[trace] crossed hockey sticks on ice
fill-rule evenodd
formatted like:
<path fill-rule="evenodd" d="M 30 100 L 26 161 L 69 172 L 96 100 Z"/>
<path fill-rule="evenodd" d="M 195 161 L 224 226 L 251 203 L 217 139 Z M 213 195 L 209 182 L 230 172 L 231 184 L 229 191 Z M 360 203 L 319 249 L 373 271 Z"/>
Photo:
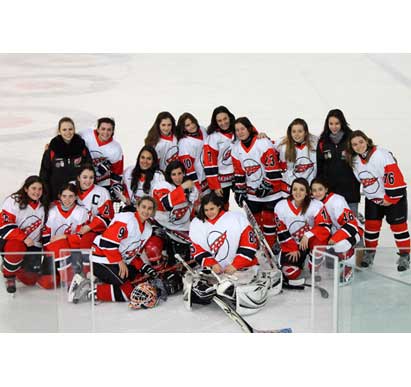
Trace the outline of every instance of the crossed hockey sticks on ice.
<path fill-rule="evenodd" d="M 276 257 L 273 252 L 267 241 L 256 220 L 250 209 L 244 200 L 243 207 L 246 213 L 247 218 L 252 226 L 265 256 L 271 268 L 275 269 L 280 270 L 277 263 Z M 299 280 L 294 280 L 293 282 L 282 286 L 289 289 L 302 290 L 306 287 L 313 287 L 319 290 L 322 298 L 328 298 L 329 294 L 327 290 L 317 285 L 307 284 L 304 279 Z"/>
<path fill-rule="evenodd" d="M 246 321 L 229 305 L 223 300 L 216 295 L 212 299 L 224 312 L 230 319 L 238 324 L 245 333 L 291 333 L 293 329 L 289 328 L 267 330 L 261 330 L 254 328 Z M 182 264 L 193 277 L 200 277 L 200 274 L 194 271 L 182 257 L 178 254 L 174 255 L 178 261 Z M 220 280 L 218 276 L 216 277 Z"/>

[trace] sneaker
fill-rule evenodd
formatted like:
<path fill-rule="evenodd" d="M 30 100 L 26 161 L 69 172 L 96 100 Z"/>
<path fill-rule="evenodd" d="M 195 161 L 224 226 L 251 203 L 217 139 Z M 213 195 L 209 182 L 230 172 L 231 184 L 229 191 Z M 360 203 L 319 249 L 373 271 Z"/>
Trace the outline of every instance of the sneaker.
<path fill-rule="evenodd" d="M 396 263 L 397 263 L 397 270 L 400 272 L 407 270 L 410 268 L 410 254 L 408 253 L 398 253 L 399 257 Z"/>
<path fill-rule="evenodd" d="M 376 252 L 374 251 L 365 251 L 364 255 L 361 262 L 361 267 L 366 268 L 373 264 L 374 259 Z"/>
<path fill-rule="evenodd" d="M 82 277 L 82 280 L 78 285 L 74 291 L 73 299 L 73 303 L 78 304 L 76 303 L 90 301 L 92 297 L 92 294 L 91 281 Z"/>
<path fill-rule="evenodd" d="M 75 274 L 71 282 L 70 286 L 68 290 L 68 302 L 73 302 L 73 299 L 76 291 L 78 287 L 84 279 L 80 274 Z"/>
<path fill-rule="evenodd" d="M 5 281 L 6 289 L 8 293 L 13 294 L 16 292 L 16 281 L 15 277 L 8 277 L 4 279 L 6 280 Z"/>

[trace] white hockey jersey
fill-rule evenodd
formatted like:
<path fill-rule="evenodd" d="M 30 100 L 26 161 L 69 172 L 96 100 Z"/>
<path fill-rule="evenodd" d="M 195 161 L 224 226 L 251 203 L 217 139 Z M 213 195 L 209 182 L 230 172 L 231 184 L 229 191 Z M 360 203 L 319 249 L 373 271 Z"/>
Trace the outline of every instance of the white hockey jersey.
<path fill-rule="evenodd" d="M 123 158 L 123 153 L 121 145 L 117 141 L 112 138 L 110 140 L 103 142 L 98 139 L 97 131 L 90 128 L 79 133 L 84 140 L 92 158 L 94 167 L 96 172 L 96 184 L 105 187 L 109 187 L 114 183 L 121 183 L 124 165 Z M 109 161 L 111 164 L 110 170 L 103 174 L 98 173 L 98 166 L 105 161 Z"/>
<path fill-rule="evenodd" d="M 212 266 L 218 263 L 223 269 L 231 264 L 237 269 L 250 266 L 257 264 L 257 260 L 255 256 L 257 245 L 256 237 L 245 215 L 241 212 L 226 212 L 222 210 L 218 216 L 211 221 L 207 220 L 203 222 L 199 218 L 194 218 L 190 226 L 189 236 L 192 242 L 192 256 L 201 266 Z"/>
<path fill-rule="evenodd" d="M 130 199 L 131 203 L 135 204 L 139 198 L 147 195 L 152 196 L 153 189 L 154 185 L 158 184 L 163 181 L 165 181 L 164 174 L 160 171 L 156 171 L 154 175 L 151 183 L 149 192 L 145 193 L 143 190 L 143 185 L 145 180 L 144 177 L 140 179 L 139 184 L 138 182 L 137 190 L 133 192 L 131 188 L 132 172 L 135 166 L 129 166 L 124 170 L 123 185 L 125 186 L 125 190 L 124 190 L 126 198 Z"/>
<path fill-rule="evenodd" d="M 157 204 L 157 210 L 155 214 L 155 219 L 164 227 L 171 230 L 184 231 L 188 231 L 190 227 L 190 221 L 194 214 L 194 210 L 199 204 L 199 190 L 194 186 L 189 192 L 188 197 L 181 186 L 177 187 L 165 181 L 158 182 L 153 187 L 153 196 L 156 200 Z"/>
<path fill-rule="evenodd" d="M 297 207 L 293 199 L 283 199 L 275 206 L 274 213 L 274 218 L 277 230 L 278 239 L 282 250 L 286 252 L 294 251 L 298 250 L 298 244 L 304 235 L 308 238 L 314 237 L 323 240 L 326 245 L 330 235 L 332 222 L 322 202 L 312 199 L 308 208 L 304 214 L 302 214 L 301 207 Z"/>
<path fill-rule="evenodd" d="M 54 236 L 69 235 L 75 234 L 84 225 L 88 224 L 89 220 L 89 213 L 86 208 L 76 204 L 68 211 L 63 211 L 61 203 L 56 200 L 49 211 L 48 218 L 42 234 L 43 240 L 45 246 L 50 243 L 50 239 Z"/>
<path fill-rule="evenodd" d="M 159 161 L 159 169 L 164 173 L 168 164 L 173 161 L 178 159 L 179 150 L 178 147 L 177 138 L 173 135 L 167 136 L 161 135 L 158 143 L 156 144 L 155 149 L 157 153 Z"/>
<path fill-rule="evenodd" d="M 134 259 L 139 259 L 140 267 L 143 265 L 143 261 L 139 257 L 145 244 L 152 234 L 152 226 L 147 222 L 142 223 L 138 216 L 138 212 L 125 212 L 116 214 L 106 231 L 102 234 L 97 236 L 93 243 L 92 254 L 91 261 L 106 264 L 113 264 L 122 261 L 128 264 Z"/>
<path fill-rule="evenodd" d="M 231 186 L 234 178 L 234 172 L 231 155 L 231 151 L 233 142 L 236 141 L 233 133 L 229 133 L 225 134 L 219 131 L 216 131 L 208 136 L 204 145 L 204 164 L 205 172 L 209 188 L 213 190 L 219 189 Z"/>
<path fill-rule="evenodd" d="M 14 197 L 10 196 L 4 201 L 0 215 L 0 238 L 4 240 L 15 239 L 22 241 L 28 237 L 32 239 L 36 247 L 41 247 L 41 233 L 44 223 L 45 214 L 44 209 L 41 203 L 29 203 L 25 209 L 20 209 L 19 206 Z"/>
<path fill-rule="evenodd" d="M 406 183 L 396 161 L 391 152 L 383 148 L 376 146 L 370 150 L 371 156 L 367 162 L 357 155 L 353 159 L 353 171 L 358 181 L 362 184 L 364 193 L 367 198 L 377 204 L 382 205 L 384 199 L 394 204 L 398 202 L 405 194 L 406 188 Z"/>
<path fill-rule="evenodd" d="M 287 195 L 283 195 L 286 197 L 288 195 L 292 182 L 297 178 L 305 178 L 311 185 L 311 181 L 316 177 L 317 171 L 317 163 L 316 150 L 318 141 L 318 137 L 314 135 L 310 135 L 310 142 L 312 150 L 309 149 L 306 143 L 299 145 L 295 145 L 296 153 L 296 161 L 294 162 L 287 161 L 285 156 L 286 148 L 286 144 L 282 144 L 284 137 L 279 140 L 274 142 L 274 148 L 278 151 L 280 163 L 282 163 L 283 175 L 283 190 Z"/>
<path fill-rule="evenodd" d="M 196 136 L 185 135 L 178 143 L 179 153 L 179 160 L 185 165 L 187 177 L 191 180 L 196 183 L 197 187 L 203 191 L 207 190 L 207 183 L 204 168 L 204 163 L 203 159 L 204 155 L 204 143 L 207 137 L 207 133 L 203 127 L 200 127 L 198 135 Z"/>
<path fill-rule="evenodd" d="M 89 226 L 92 231 L 99 232 L 103 231 L 106 229 L 114 215 L 113 204 L 109 192 L 103 187 L 96 185 L 92 185 L 87 191 L 79 192 L 77 202 L 89 211 L 90 222 Z"/>
<path fill-rule="evenodd" d="M 282 174 L 280 164 L 275 150 L 271 141 L 266 138 L 259 139 L 255 135 L 248 149 L 240 140 L 233 144 L 231 153 L 235 176 L 236 188 L 245 188 L 249 199 L 258 202 L 262 202 L 276 200 L 282 198 Z M 259 198 L 255 196 L 255 191 L 261 184 L 264 180 L 268 182 L 273 186 L 273 193 L 263 198 Z"/>

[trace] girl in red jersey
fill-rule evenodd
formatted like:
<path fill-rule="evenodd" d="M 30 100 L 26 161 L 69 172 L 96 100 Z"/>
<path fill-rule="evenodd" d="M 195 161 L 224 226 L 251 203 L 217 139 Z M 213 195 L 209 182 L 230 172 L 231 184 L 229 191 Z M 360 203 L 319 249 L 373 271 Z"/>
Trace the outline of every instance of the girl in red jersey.
<path fill-rule="evenodd" d="M 347 159 L 352 168 L 357 179 L 361 182 L 365 196 L 365 246 L 371 249 L 365 252 L 361 263 L 361 267 L 367 267 L 373 263 L 376 252 L 383 217 L 385 217 L 394 235 L 395 242 L 399 252 L 399 257 L 397 261 L 397 270 L 401 272 L 410 268 L 410 236 L 407 223 L 408 214 L 407 207 L 408 207 L 405 181 L 397 162 L 391 152 L 374 144 L 371 138 L 361 131 L 357 130 L 350 134 L 347 152 Z"/>
<path fill-rule="evenodd" d="M 49 211 L 48 218 L 46 223 L 42 232 L 43 245 L 44 251 L 53 253 L 57 271 L 56 282 L 57 286 L 61 282 L 69 286 L 74 275 L 73 264 L 73 258 L 69 250 L 79 248 L 81 239 L 78 233 L 83 226 L 89 223 L 89 213 L 84 207 L 77 204 L 77 189 L 74 184 L 68 183 L 62 186 L 58 193 L 59 200 L 54 202 Z M 50 289 L 54 287 L 54 278 L 51 272 L 43 272 L 37 283 L 45 289 Z"/>
<path fill-rule="evenodd" d="M 305 178 L 309 184 L 316 175 L 316 150 L 318 138 L 310 133 L 306 121 L 302 119 L 298 118 L 292 121 L 288 127 L 286 136 L 275 143 L 275 147 L 279 153 L 279 157 L 283 170 L 283 189 L 286 198 L 289 195 L 292 182 L 297 178 Z"/>
<path fill-rule="evenodd" d="M 134 204 L 142 197 L 148 195 L 152 195 L 153 186 L 164 179 L 162 172 L 158 170 L 158 160 L 157 153 L 153 147 L 145 145 L 139 152 L 135 166 L 128 167 L 124 172 L 124 181 L 123 183 L 125 187 L 124 194 L 124 200 L 127 205 Z"/>
<path fill-rule="evenodd" d="M 179 154 L 179 159 L 184 165 L 186 170 L 187 178 L 194 182 L 200 192 L 205 193 L 208 188 L 207 181 L 204 169 L 203 154 L 204 143 L 207 137 L 207 134 L 204 128 L 200 126 L 197 119 L 190 113 L 183 113 L 178 120 L 176 130 L 177 131 Z"/>
<path fill-rule="evenodd" d="M 308 182 L 303 178 L 296 178 L 291 185 L 291 193 L 289 197 L 280 201 L 276 206 L 274 210 L 274 214 L 277 231 L 277 235 L 281 250 L 279 261 L 286 279 L 293 280 L 297 280 L 303 269 L 305 260 L 315 246 L 327 244 L 330 234 L 332 222 L 322 202 L 311 198 L 310 188 Z"/>
<path fill-rule="evenodd" d="M 282 174 L 280 164 L 278 160 L 277 153 L 274 148 L 271 141 L 266 138 L 258 138 L 256 130 L 250 121 L 247 117 L 241 117 L 235 120 L 235 126 L 236 136 L 239 141 L 232 145 L 232 150 L 231 155 L 234 168 L 235 178 L 235 198 L 240 208 L 244 199 L 246 202 L 263 232 L 270 246 L 273 246 L 275 242 L 275 227 L 273 213 L 275 205 L 282 197 L 281 186 Z"/>
<path fill-rule="evenodd" d="M 24 254 L 24 252 L 39 252 L 41 249 L 41 233 L 47 213 L 48 205 L 47 197 L 42 179 L 38 176 L 30 176 L 25 181 L 23 185 L 18 191 L 7 197 L 3 204 L 0 215 L 0 251 L 2 251 L 2 271 L 5 281 L 7 292 L 12 293 L 16 293 L 16 278 L 26 285 L 34 285 L 37 281 L 40 268 L 41 256 L 37 255 Z M 6 254 L 8 253 L 23 253 L 21 254 Z"/>
<path fill-rule="evenodd" d="M 159 162 L 159 169 L 164 172 L 167 166 L 170 162 L 178 159 L 178 140 L 175 134 L 176 132 L 176 125 L 175 120 L 171 113 L 167 112 L 160 112 L 157 116 L 153 125 L 149 131 L 145 140 L 145 145 L 154 147 L 157 153 Z"/>

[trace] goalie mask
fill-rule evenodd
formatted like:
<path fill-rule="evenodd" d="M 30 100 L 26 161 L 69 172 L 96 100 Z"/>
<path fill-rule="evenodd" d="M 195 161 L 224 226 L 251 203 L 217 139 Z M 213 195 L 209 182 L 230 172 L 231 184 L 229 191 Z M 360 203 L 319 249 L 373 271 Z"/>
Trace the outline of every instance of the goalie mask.
<path fill-rule="evenodd" d="M 133 290 L 131 294 L 130 299 L 129 307 L 132 309 L 145 309 L 152 308 L 157 305 L 158 300 L 158 296 L 156 288 L 152 285 L 145 281 L 144 283 L 137 285 Z"/>

